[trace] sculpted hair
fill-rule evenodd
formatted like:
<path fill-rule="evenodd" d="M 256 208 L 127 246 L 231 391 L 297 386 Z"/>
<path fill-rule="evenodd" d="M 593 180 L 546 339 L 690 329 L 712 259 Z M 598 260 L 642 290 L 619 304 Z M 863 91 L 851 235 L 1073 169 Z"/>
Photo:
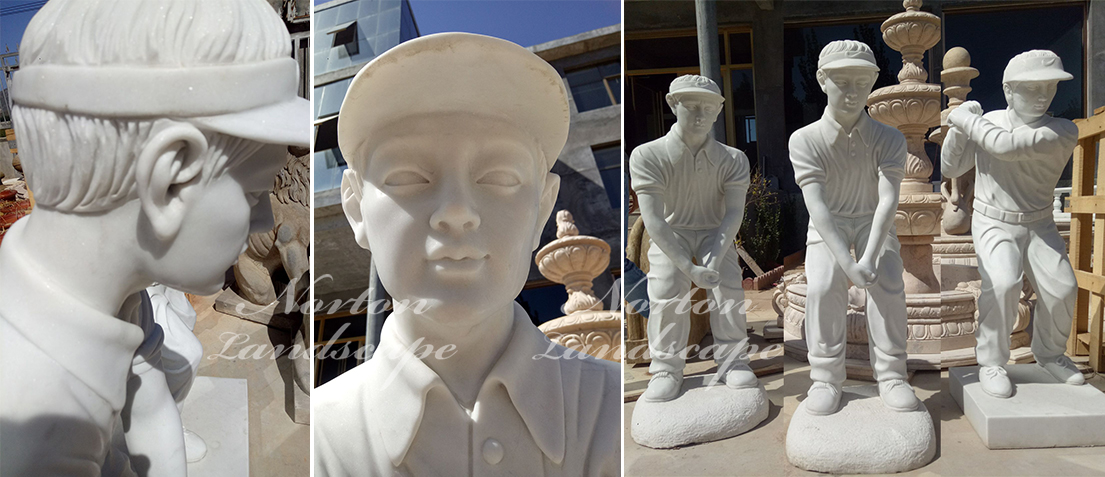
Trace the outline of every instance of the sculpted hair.
<path fill-rule="evenodd" d="M 823 58 L 829 55 L 844 52 L 865 52 L 870 54 L 873 52 L 868 45 L 862 42 L 851 40 L 839 40 L 837 41 L 833 41 L 826 45 L 821 51 L 819 55 L 819 59 Z"/>
<path fill-rule="evenodd" d="M 279 17 L 264 0 L 229 1 L 221 0 L 197 0 L 185 2 L 166 0 L 51 0 L 30 20 L 20 45 L 21 67 L 44 64 L 98 66 L 182 67 L 254 62 L 291 57 L 291 39 Z M 28 182 L 38 204 L 63 211 L 81 213 L 109 210 L 137 197 L 135 181 L 135 161 L 149 137 L 157 118 L 109 118 L 64 113 L 14 104 L 12 118 Z M 253 154 L 261 144 L 204 130 L 210 146 L 204 155 L 205 172 L 218 172 Z"/>

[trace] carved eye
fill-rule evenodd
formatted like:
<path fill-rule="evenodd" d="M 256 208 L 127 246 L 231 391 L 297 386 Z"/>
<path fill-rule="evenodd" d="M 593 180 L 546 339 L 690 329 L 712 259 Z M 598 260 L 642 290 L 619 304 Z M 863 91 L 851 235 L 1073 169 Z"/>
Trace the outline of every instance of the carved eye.
<path fill-rule="evenodd" d="M 504 187 L 512 187 L 520 185 L 521 182 L 517 175 L 506 171 L 492 171 L 485 174 L 477 180 L 477 184 Z"/>
<path fill-rule="evenodd" d="M 410 170 L 392 172 L 385 180 L 385 185 L 394 187 L 403 186 L 408 186 L 429 184 L 429 180 L 421 174 Z"/>

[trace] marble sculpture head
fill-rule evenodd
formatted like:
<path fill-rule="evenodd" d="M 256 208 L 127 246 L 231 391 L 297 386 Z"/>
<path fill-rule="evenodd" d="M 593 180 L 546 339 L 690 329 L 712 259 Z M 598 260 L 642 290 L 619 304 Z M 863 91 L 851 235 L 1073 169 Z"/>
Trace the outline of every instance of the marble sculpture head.
<path fill-rule="evenodd" d="M 398 300 L 425 300 L 424 316 L 435 322 L 454 320 L 461 316 L 483 316 L 513 300 L 523 288 L 530 266 L 530 258 L 551 213 L 559 188 L 559 176 L 549 172 L 566 140 L 569 121 L 566 91 L 555 69 L 519 45 L 495 38 L 465 33 L 445 33 L 423 37 L 400 44 L 362 69 L 350 86 L 339 115 L 338 143 L 350 167 L 344 174 L 341 191 L 343 208 L 359 245 L 372 251 L 379 275 L 391 296 Z"/>
<path fill-rule="evenodd" d="M 1017 55 L 1010 60 L 1003 74 L 1003 87 L 1004 95 L 1009 107 L 1015 111 L 1022 119 L 1029 121 L 1040 118 L 1046 114 L 1057 89 L 1058 82 L 1073 79 L 1073 75 L 1064 71 L 1061 59 L 1053 52 L 1046 50 L 1032 50 Z"/>
<path fill-rule="evenodd" d="M 868 95 L 871 93 L 878 71 L 874 56 L 869 46 L 861 42 L 850 40 L 832 41 L 823 48 L 819 55 L 816 77 L 821 88 L 828 98 L 828 108 L 849 115 L 858 114 L 864 109 Z"/>
<path fill-rule="evenodd" d="M 75 223 L 71 219 L 52 220 L 47 217 L 93 217 L 121 224 L 113 241 L 135 253 L 119 260 L 133 260 L 133 283 L 157 282 L 190 292 L 208 295 L 222 288 L 224 272 L 244 249 L 248 234 L 273 227 L 267 194 L 286 157 L 286 145 L 308 145 L 308 101 L 296 97 L 297 64 L 290 56 L 290 36 L 270 6 L 261 0 L 200 0 L 188 2 L 165 0 L 51 0 L 29 23 L 21 44 L 21 69 L 13 77 L 13 119 L 28 180 L 37 202 L 36 216 L 54 223 Z"/>

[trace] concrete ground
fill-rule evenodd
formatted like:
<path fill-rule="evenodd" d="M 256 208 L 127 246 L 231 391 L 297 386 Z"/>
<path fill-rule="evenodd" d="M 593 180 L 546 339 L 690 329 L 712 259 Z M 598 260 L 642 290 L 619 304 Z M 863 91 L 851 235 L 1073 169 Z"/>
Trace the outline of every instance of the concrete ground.
<path fill-rule="evenodd" d="M 630 421 L 634 402 L 624 404 L 625 476 L 718 476 L 723 475 L 784 476 L 816 475 L 790 465 L 785 456 L 785 437 L 790 418 L 811 384 L 808 363 L 785 357 L 774 358 L 782 361 L 784 373 L 760 376 L 772 405 L 768 419 L 752 431 L 730 439 L 669 450 L 654 450 L 637 445 L 630 436 Z M 999 450 L 987 450 L 950 394 L 947 371 L 917 371 L 910 382 L 934 419 L 938 446 L 936 458 L 926 466 L 897 476 L 944 476 L 961 475 L 984 476 L 1068 476 L 1105 475 L 1105 447 Z M 766 313 L 749 312 L 749 323 L 760 331 L 764 323 L 775 321 L 770 305 L 771 291 L 747 292 L 754 304 L 767 303 Z M 1090 384 L 1105 392 L 1105 376 L 1098 375 L 1089 379 Z M 632 376 L 639 380 L 643 373 L 639 368 L 627 369 L 627 380 Z M 845 386 L 870 382 L 848 380 Z"/>
<path fill-rule="evenodd" d="M 260 324 L 217 312 L 213 307 L 216 295 L 193 298 L 193 304 L 198 316 L 194 332 L 203 345 L 205 355 L 197 375 L 204 376 L 247 379 L 249 410 L 249 473 L 254 476 L 305 476 L 310 474 L 310 431 L 308 425 L 296 424 L 286 411 L 286 396 L 290 396 L 291 376 L 290 362 L 285 359 L 273 360 L 271 352 L 275 344 L 289 344 L 290 334 Z M 258 350 L 266 351 L 261 357 L 254 359 Z M 219 356 L 235 356 L 230 359 Z"/>

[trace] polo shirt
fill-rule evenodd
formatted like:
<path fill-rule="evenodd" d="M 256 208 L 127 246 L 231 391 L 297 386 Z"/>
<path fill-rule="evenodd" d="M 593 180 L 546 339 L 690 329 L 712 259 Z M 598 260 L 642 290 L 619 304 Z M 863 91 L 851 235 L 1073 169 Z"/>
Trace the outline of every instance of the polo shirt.
<path fill-rule="evenodd" d="M 637 147 L 633 151 L 630 158 L 631 185 L 637 194 L 656 194 L 663 198 L 665 220 L 673 228 L 684 230 L 709 230 L 719 228 L 726 213 L 725 196 L 729 194 L 746 194 L 750 181 L 750 170 L 748 158 L 742 151 L 722 144 L 709 137 L 703 148 L 694 156 L 683 140 L 677 123 L 665 136 Z"/>
<path fill-rule="evenodd" d="M 824 184 L 824 200 L 833 217 L 849 218 L 872 217 L 879 203 L 878 183 L 881 176 L 899 184 L 905 176 L 907 149 L 905 136 L 896 129 L 874 120 L 864 111 L 850 132 L 846 133 L 841 125 L 832 118 L 827 109 L 820 119 L 794 132 L 789 138 L 789 153 L 794 170 L 796 183 L 801 187 L 814 183 Z M 821 240 L 811 220 L 807 244 L 817 243 Z"/>
<path fill-rule="evenodd" d="M 567 348 L 554 344 L 531 323 L 525 311 L 515 303 L 513 327 L 509 342 L 483 383 L 471 413 L 460 405 L 442 379 L 410 351 L 396 332 L 394 321 L 385 321 L 379 346 L 371 359 L 316 389 L 313 393 L 314 476 L 508 476 L 620 476 L 621 419 L 620 375 L 616 364 L 574 352 L 564 358 Z"/>
<path fill-rule="evenodd" d="M 77 476 L 100 477 L 102 470 L 122 475 L 133 475 L 125 456 L 112 455 L 111 441 L 116 421 L 127 400 L 127 380 L 159 360 L 163 334 L 153 320 L 151 306 L 144 291 L 128 297 L 116 317 L 92 309 L 62 289 L 42 280 L 43 273 L 20 253 L 26 221 L 19 221 L 9 230 L 0 251 L 0 283 L 4 284 L 0 304 L 0 476 Z"/>

